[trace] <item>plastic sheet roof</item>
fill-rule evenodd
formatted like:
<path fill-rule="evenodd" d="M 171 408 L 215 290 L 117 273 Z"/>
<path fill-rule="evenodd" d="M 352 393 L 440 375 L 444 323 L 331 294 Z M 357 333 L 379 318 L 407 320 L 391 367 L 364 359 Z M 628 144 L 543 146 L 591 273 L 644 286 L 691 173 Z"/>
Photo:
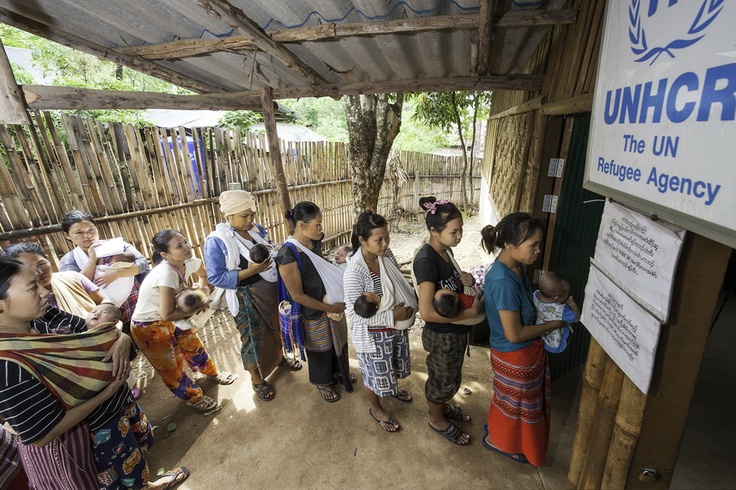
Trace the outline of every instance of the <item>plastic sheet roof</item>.
<path fill-rule="evenodd" d="M 351 36 L 324 40 L 274 43 L 312 71 L 317 80 L 311 80 L 272 52 L 251 45 L 226 47 L 193 56 L 152 59 L 130 52 L 131 48 L 148 47 L 169 43 L 194 45 L 227 40 L 243 34 L 243 24 L 270 35 L 279 32 L 304 32 L 304 28 L 315 28 L 328 26 L 377 25 L 391 21 L 440 18 L 444 16 L 478 16 L 480 0 L 148 0 L 0 0 L 0 21 L 57 41 L 153 74 L 164 73 L 174 82 L 200 93 L 251 91 L 267 86 L 275 88 L 302 88 L 317 84 L 337 84 L 465 77 L 473 76 L 472 53 L 479 29 L 446 29 L 417 32 Z M 521 70 L 549 27 L 494 27 L 491 36 L 489 75 L 514 74 Z M 565 0 L 488 0 L 495 18 L 511 10 L 561 9 Z M 214 6 L 228 9 L 239 22 L 215 12 Z"/>

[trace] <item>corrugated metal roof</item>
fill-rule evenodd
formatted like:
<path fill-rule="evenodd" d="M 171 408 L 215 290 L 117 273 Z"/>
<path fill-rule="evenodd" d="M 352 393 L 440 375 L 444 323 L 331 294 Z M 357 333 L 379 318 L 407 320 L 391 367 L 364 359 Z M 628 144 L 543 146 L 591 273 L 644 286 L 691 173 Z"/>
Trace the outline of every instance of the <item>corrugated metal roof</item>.
<path fill-rule="evenodd" d="M 227 39 L 240 33 L 202 7 L 222 0 L 37 0 L 27 2 L 0 0 L 0 21 L 70 44 L 85 45 L 92 50 L 113 56 L 121 48 L 156 45 L 182 40 Z M 439 30 L 411 33 L 356 36 L 348 38 L 281 44 L 330 84 L 463 77 L 472 76 L 471 52 L 476 29 L 466 30 Z M 267 33 L 330 24 L 342 25 L 378 23 L 393 20 L 443 16 L 478 16 L 479 0 L 406 0 L 402 1 L 348 0 L 231 0 L 230 3 Z M 313 83 L 272 55 L 259 50 L 249 49 L 217 52 L 184 58 L 146 61 L 131 55 L 120 56 L 125 63 L 156 67 L 172 71 L 192 81 L 199 91 L 218 92 L 236 92 L 254 90 L 267 86 L 275 88 L 304 87 Z M 531 54 L 530 43 L 537 43 L 548 27 L 503 28 L 495 26 L 492 37 L 503 41 L 492 45 L 489 74 L 500 75 L 518 72 Z M 565 0 L 500 0 L 494 3 L 494 17 L 514 9 L 560 9 Z"/>

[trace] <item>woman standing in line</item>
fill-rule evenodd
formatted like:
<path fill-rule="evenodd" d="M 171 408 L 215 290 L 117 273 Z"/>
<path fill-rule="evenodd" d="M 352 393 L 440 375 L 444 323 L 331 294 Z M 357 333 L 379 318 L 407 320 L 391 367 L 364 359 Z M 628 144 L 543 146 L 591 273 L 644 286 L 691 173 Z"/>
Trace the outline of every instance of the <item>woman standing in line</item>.
<path fill-rule="evenodd" d="M 544 236 L 544 225 L 537 219 L 525 213 L 513 213 L 502 219 L 495 227 L 488 225 L 482 229 L 482 245 L 488 253 L 499 252 L 485 278 L 485 308 L 491 331 L 491 363 L 494 374 L 492 399 L 483 441 L 484 446 L 518 462 L 540 466 L 544 464 L 549 435 L 550 419 L 550 382 L 548 358 L 541 339 L 541 334 L 567 325 L 561 321 L 552 321 L 537 325 L 532 291 L 526 273 L 526 267 L 536 262 L 539 257 Z"/>
<path fill-rule="evenodd" d="M 462 215 L 455 205 L 445 200 L 438 200 L 434 197 L 420 198 L 420 206 L 427 211 L 425 220 L 429 235 L 427 242 L 419 249 L 414 258 L 412 267 L 418 292 L 419 312 L 425 323 L 422 335 L 422 344 L 427 354 L 427 365 L 428 377 L 425 386 L 425 394 L 429 408 L 429 426 L 455 444 L 468 445 L 471 437 L 449 421 L 470 421 L 470 414 L 458 406 L 448 403 L 458 391 L 462 378 L 462 368 L 471 326 L 454 323 L 474 318 L 482 312 L 483 304 L 476 298 L 471 307 L 462 310 L 456 318 L 445 317 L 436 312 L 432 304 L 435 292 L 440 289 L 449 289 L 461 293 L 464 287 L 474 285 L 472 274 L 460 272 L 453 263 L 451 249 L 461 242 L 463 222 Z"/>
<path fill-rule="evenodd" d="M 251 260 L 250 251 L 258 243 L 273 251 L 272 245 L 260 234 L 260 228 L 255 226 L 256 201 L 250 192 L 240 190 L 231 190 L 222 192 L 219 197 L 220 209 L 226 221 L 219 224 L 206 240 L 204 250 L 208 279 L 211 284 L 224 290 L 226 302 L 240 333 L 241 345 L 241 357 L 244 369 L 250 373 L 253 388 L 260 401 L 271 401 L 275 396 L 274 388 L 265 379 L 278 365 L 285 365 L 292 370 L 302 369 L 298 360 L 284 357 L 278 315 L 277 275 L 276 266 L 271 258 L 259 263 Z"/>
<path fill-rule="evenodd" d="M 186 322 L 175 324 L 180 320 L 185 320 L 193 314 L 209 307 L 209 302 L 204 302 L 202 306 L 193 312 L 184 312 L 178 309 L 175 296 L 183 289 L 188 288 L 188 279 L 193 273 L 199 278 L 194 287 L 208 292 L 206 272 L 201 259 L 193 257 L 192 248 L 187 239 L 178 231 L 166 229 L 156 233 L 152 241 L 154 267 L 141 284 L 140 297 L 133 316 L 131 332 L 133 339 L 173 394 L 186 401 L 187 405 L 207 415 L 217 411 L 221 408 L 215 400 L 203 394 L 202 390 L 184 371 L 184 362 L 194 371 L 198 371 L 223 385 L 232 384 L 238 376 L 219 371 L 195 331 Z"/>
<path fill-rule="evenodd" d="M 321 247 L 322 231 L 322 214 L 320 208 L 311 201 L 302 201 L 284 215 L 293 224 L 294 233 L 280 249 L 276 258 L 279 273 L 293 301 L 303 306 L 303 324 L 310 382 L 316 385 L 322 398 L 328 402 L 336 402 L 341 398 L 335 389 L 335 382 L 341 384 L 348 393 L 353 391 L 352 383 L 356 381 L 355 376 L 348 371 L 347 326 L 343 313 L 345 309 L 343 298 L 342 271 L 322 257 Z"/>
<path fill-rule="evenodd" d="M 350 320 L 352 341 L 356 350 L 365 393 L 370 403 L 369 413 L 386 432 L 397 432 L 401 427 L 391 417 L 381 404 L 381 398 L 394 397 L 401 401 L 412 402 L 412 397 L 406 390 L 398 386 L 398 379 L 406 378 L 411 372 L 408 329 L 414 322 L 417 304 L 414 292 L 403 276 L 394 260 L 386 256 L 390 242 L 387 222 L 383 216 L 367 211 L 360 214 L 354 227 L 351 240 L 354 252 L 347 266 L 344 277 L 345 300 L 347 316 Z M 354 312 L 355 299 L 366 293 L 372 293 L 380 296 L 380 306 L 375 314 L 369 318 L 364 318 Z"/>

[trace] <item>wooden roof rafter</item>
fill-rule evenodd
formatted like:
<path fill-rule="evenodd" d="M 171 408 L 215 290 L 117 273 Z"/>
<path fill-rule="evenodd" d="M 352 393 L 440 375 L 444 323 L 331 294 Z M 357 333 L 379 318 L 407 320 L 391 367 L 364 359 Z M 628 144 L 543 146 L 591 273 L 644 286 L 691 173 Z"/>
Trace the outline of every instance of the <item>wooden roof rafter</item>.
<path fill-rule="evenodd" d="M 197 0 L 200 5 L 210 14 L 214 16 L 244 36 L 252 38 L 254 44 L 262 51 L 275 57 L 287 67 L 300 75 L 311 83 L 319 85 L 328 81 L 279 43 L 273 40 L 252 20 L 240 9 L 232 5 L 226 0 Z"/>
<path fill-rule="evenodd" d="M 332 23 L 310 27 L 264 32 L 272 41 L 279 43 L 297 43 L 336 40 L 357 36 L 371 36 L 443 30 L 479 30 L 479 15 L 470 14 L 455 16 L 443 16 L 394 20 L 382 22 L 347 24 L 339 25 Z M 183 58 L 210 54 L 224 51 L 233 52 L 259 49 L 252 37 L 245 35 L 235 35 L 221 39 L 185 39 L 159 44 L 118 48 L 114 50 L 120 54 L 140 57 L 149 60 Z M 509 11 L 498 17 L 493 17 L 490 22 L 491 26 L 513 28 L 570 24 L 575 22 L 577 15 L 576 9 L 545 11 Z M 486 25 L 480 35 L 482 40 L 485 31 L 490 36 L 490 25 Z M 488 4 L 490 0 L 483 0 Z"/>

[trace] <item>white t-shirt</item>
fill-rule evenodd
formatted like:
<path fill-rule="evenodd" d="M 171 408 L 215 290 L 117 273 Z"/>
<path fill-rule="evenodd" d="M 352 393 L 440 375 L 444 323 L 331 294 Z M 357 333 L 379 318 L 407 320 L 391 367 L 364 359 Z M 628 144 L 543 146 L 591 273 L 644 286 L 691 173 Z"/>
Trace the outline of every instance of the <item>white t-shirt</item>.
<path fill-rule="evenodd" d="M 143 322 L 149 322 L 162 320 L 159 312 L 160 294 L 159 287 L 168 287 L 174 290 L 175 294 L 186 287 L 186 284 L 182 284 L 177 271 L 166 262 L 163 261 L 152 269 L 145 278 L 140 286 L 139 295 L 135 310 L 132 316 L 132 321 Z M 202 260 L 198 258 L 193 258 L 185 261 L 185 272 L 184 277 L 188 278 L 202 266 Z"/>

